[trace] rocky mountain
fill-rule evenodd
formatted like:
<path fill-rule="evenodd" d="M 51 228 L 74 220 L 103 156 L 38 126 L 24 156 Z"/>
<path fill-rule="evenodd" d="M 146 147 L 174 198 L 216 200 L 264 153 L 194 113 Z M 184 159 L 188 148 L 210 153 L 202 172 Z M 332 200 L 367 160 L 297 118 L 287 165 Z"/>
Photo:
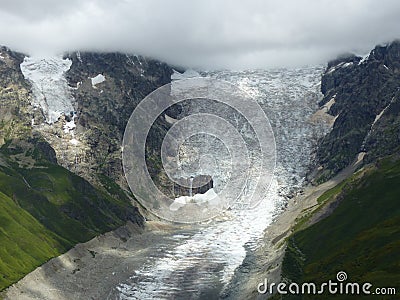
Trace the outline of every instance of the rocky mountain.
<path fill-rule="evenodd" d="M 74 111 L 62 114 L 60 120 L 54 124 L 42 123 L 34 128 L 43 134 L 55 150 L 60 164 L 91 181 L 96 181 L 95 174 L 101 173 L 116 180 L 120 185 L 125 186 L 125 180 L 123 176 L 121 158 L 121 151 L 122 137 L 129 117 L 138 102 L 156 88 L 169 82 L 172 71 L 167 65 L 156 61 L 137 56 L 122 54 L 70 53 L 62 59 L 72 62 L 65 74 L 68 86 L 68 96 L 72 99 Z M 40 69 L 39 63 L 36 69 Z"/>
<path fill-rule="evenodd" d="M 132 200 L 131 194 L 124 189 L 125 183 L 121 173 L 120 157 L 121 153 L 120 142 L 126 121 L 135 106 L 145 94 L 170 80 L 171 68 L 161 63 L 130 55 L 115 54 L 71 53 L 65 56 L 48 59 L 26 58 L 22 55 L 15 64 L 15 71 L 19 76 L 18 84 L 26 83 L 27 97 L 25 125 L 27 137 L 35 136 L 46 146 L 39 156 L 47 159 L 84 178 L 86 182 L 100 191 L 122 200 L 124 204 Z M 146 284 L 156 284 L 161 280 L 165 281 L 165 287 L 171 294 L 176 292 L 174 285 L 184 281 L 208 280 L 208 273 L 199 273 L 200 278 L 186 276 L 193 268 L 193 259 L 202 256 L 195 264 L 206 268 L 211 264 L 216 269 L 225 270 L 220 275 L 226 284 L 245 255 L 245 247 L 255 247 L 257 239 L 271 220 L 274 209 L 280 210 L 295 193 L 299 192 L 305 181 L 305 176 L 312 158 L 316 140 L 323 135 L 327 127 L 314 118 L 314 113 L 318 108 L 317 103 L 320 98 L 319 83 L 322 66 L 300 69 L 264 70 L 235 72 L 225 71 L 205 74 L 213 78 L 227 80 L 254 94 L 259 104 L 271 118 L 271 122 L 278 137 L 277 142 L 279 155 L 276 176 L 269 199 L 256 211 L 243 211 L 238 208 L 228 213 L 233 216 L 229 222 L 216 223 L 205 232 L 201 231 L 181 247 L 170 250 L 182 259 L 176 260 L 174 256 L 167 256 L 168 271 L 178 273 L 181 280 L 172 282 L 162 263 L 151 275 L 158 280 L 142 281 L 146 291 Z M 205 186 L 190 191 L 185 188 L 166 184 L 167 175 L 160 171 L 160 142 L 171 124 L 164 114 L 154 124 L 149 134 L 146 154 L 149 170 L 155 182 L 164 187 L 166 192 L 173 192 L 177 195 L 188 195 L 211 188 L 217 182 L 207 172 L 203 173 Z M 168 118 L 176 119 L 185 107 L 176 106 L 168 110 Z M 7 137 L 5 147 L 14 149 L 19 134 Z M 59 181 L 51 178 L 34 186 L 51 186 L 49 182 Z M 32 186 L 32 176 L 19 178 Z M 78 220 L 83 224 L 90 218 L 84 217 Z M 81 206 L 89 200 L 78 200 Z M 209 108 L 205 103 L 201 108 L 205 110 Z M 87 193 L 96 194 L 90 188 Z M 95 233 L 104 232 L 103 227 Z M 194 176 L 193 185 L 198 185 Z M 255 156 L 255 167 L 259 165 Z M 45 177 L 43 171 L 38 178 Z M 245 125 L 240 129 L 247 132 Z M 71 217 L 77 217 L 75 210 Z M 188 182 L 192 178 L 182 178 Z M 150 266 L 144 265 L 143 270 Z"/>
<path fill-rule="evenodd" d="M 332 176 L 355 160 L 358 154 L 365 155 L 364 162 L 371 162 L 382 156 L 391 154 L 398 150 L 400 138 L 399 124 L 400 80 L 400 41 L 396 41 L 383 46 L 376 46 L 366 57 L 359 57 L 352 55 L 343 56 L 330 62 L 322 78 L 321 89 L 324 97 L 320 104 L 328 107 L 328 112 L 336 118 L 331 132 L 325 136 L 319 146 L 317 155 L 321 171 L 318 178 L 322 181 Z"/>
<path fill-rule="evenodd" d="M 138 103 L 149 93 L 170 81 L 173 70 L 166 64 L 147 58 L 119 53 L 69 53 L 61 57 L 41 58 L 29 57 L 2 47 L 0 51 L 0 223 L 0 255 L 0 290 L 11 284 L 47 260 L 64 252 L 74 245 L 130 222 L 142 227 L 144 220 L 123 177 L 121 158 L 121 142 L 127 120 Z M 399 123 L 400 41 L 378 46 L 367 56 L 344 55 L 329 63 L 322 77 L 321 90 L 324 96 L 317 108 L 320 67 L 296 70 L 248 71 L 238 72 L 224 71 L 207 74 L 214 78 L 227 80 L 252 92 L 270 118 L 277 139 L 278 159 L 272 197 L 280 212 L 302 198 L 304 186 L 312 176 L 305 176 L 314 160 L 315 142 L 322 136 L 315 156 L 318 166 L 314 183 L 319 183 L 333 177 L 356 160 L 362 161 L 358 172 L 318 198 L 310 210 L 302 210 L 299 205 L 300 216 L 295 227 L 286 229 L 271 240 L 271 244 L 284 246 L 283 238 L 289 235 L 286 253 L 280 252 L 283 258 L 282 277 L 289 281 L 325 280 L 324 271 L 329 270 L 328 276 L 334 276 L 337 261 L 342 260 L 341 266 L 359 279 L 374 279 L 383 284 L 388 280 L 398 280 L 398 230 L 397 187 L 400 182 L 398 156 L 400 141 Z M 180 247 L 171 250 L 172 255 L 154 265 L 144 265 L 130 280 L 143 276 L 146 280 L 137 280 L 144 286 L 130 285 L 113 291 L 117 294 L 138 292 L 147 295 L 160 283 L 172 296 L 177 290 L 175 284 L 197 282 L 200 278 L 186 276 L 193 270 L 193 262 L 205 268 L 212 265 L 215 270 L 223 270 L 226 285 L 245 255 L 243 246 L 267 256 L 257 240 L 271 220 L 274 207 L 268 203 L 254 214 L 237 210 L 237 218 L 208 227 L 205 232 L 198 232 Z M 156 120 L 148 135 L 146 157 L 149 171 L 155 182 L 168 193 L 187 195 L 209 189 L 216 181 L 208 174 L 183 179 L 186 187 L 172 185 L 160 167 L 160 144 L 173 120 L 179 117 L 185 107 L 176 105 Z M 267 264 L 259 268 L 255 259 L 246 259 L 238 271 L 244 273 L 247 281 L 251 270 L 262 273 Z M 189 254 L 200 253 L 204 260 L 193 259 Z M 280 269 L 274 262 L 267 271 Z M 194 183 L 199 189 L 186 188 Z M 248 287 L 254 297 L 254 285 Z M 206 277 L 211 273 L 200 273 Z"/>
<path fill-rule="evenodd" d="M 0 81 L 1 86 L 0 95 L 1 99 L 0 106 L 1 110 L 0 119 L 0 143 L 4 144 L 5 140 L 13 137 L 22 136 L 26 136 L 30 129 L 30 116 L 28 107 L 30 106 L 29 95 L 30 86 L 28 82 L 24 80 L 23 75 L 20 70 L 20 63 L 23 61 L 24 55 L 17 53 L 11 51 L 4 47 L 0 47 Z"/>
<path fill-rule="evenodd" d="M 43 58 L 27 57 L 23 54 L 14 52 L 5 47 L 0 47 L 0 192 L 2 212 L 2 227 L 7 226 L 7 231 L 0 231 L 1 250 L 0 255 L 0 290 L 17 280 L 47 260 L 64 252 L 77 243 L 85 241 L 130 222 L 142 227 L 144 221 L 131 195 L 125 188 L 126 184 L 123 176 L 121 158 L 121 142 L 126 123 L 135 106 L 146 95 L 158 87 L 170 81 L 172 69 L 165 64 L 138 56 L 115 53 L 110 54 L 88 53 L 71 53 L 61 57 Z"/>
<path fill-rule="evenodd" d="M 119 54 L 106 54 L 76 53 L 69 56 L 73 62 L 71 68 L 67 73 L 67 78 L 70 86 L 76 86 L 73 95 L 76 101 L 77 112 L 76 139 L 81 139 L 87 150 L 81 154 L 80 158 L 84 164 L 88 164 L 93 171 L 101 170 L 104 174 L 116 180 L 120 183 L 124 183 L 121 160 L 121 151 L 122 137 L 129 117 L 136 106 L 144 97 L 157 88 L 169 82 L 172 71 L 170 67 L 163 63 L 138 56 Z M 93 80 L 98 76 L 103 76 L 104 81 L 97 83 Z M 81 171 L 86 172 L 83 165 Z"/>
<path fill-rule="evenodd" d="M 339 272 L 345 272 L 347 282 L 371 283 L 371 294 L 375 293 L 375 287 L 392 287 L 398 291 L 400 279 L 399 265 L 400 213 L 399 207 L 400 161 L 399 153 L 400 143 L 400 42 L 396 41 L 383 46 L 377 46 L 365 57 L 350 55 L 343 56 L 329 63 L 323 75 L 321 89 L 325 97 L 320 103 L 336 118 L 332 129 L 320 142 L 317 155 L 320 165 L 317 181 L 324 181 L 339 173 L 331 182 L 336 182 L 336 185 L 317 198 L 315 203 L 300 213 L 287 238 L 287 245 L 282 260 L 280 281 L 287 283 L 314 283 L 318 287 L 329 280 L 340 282 L 336 277 Z M 311 295 L 290 294 L 284 295 L 277 294 L 270 299 L 313 299 Z M 349 294 L 333 295 L 325 292 L 324 299 L 347 299 Z M 346 171 L 353 169 L 356 161 L 359 169 L 341 182 Z M 397 299 L 396 295 L 386 292 L 382 299 Z"/>

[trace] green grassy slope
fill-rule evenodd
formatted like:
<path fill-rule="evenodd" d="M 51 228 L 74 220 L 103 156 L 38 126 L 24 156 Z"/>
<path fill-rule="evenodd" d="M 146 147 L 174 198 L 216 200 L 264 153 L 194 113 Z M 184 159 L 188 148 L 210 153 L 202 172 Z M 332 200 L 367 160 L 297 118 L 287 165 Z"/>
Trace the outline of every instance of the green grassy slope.
<path fill-rule="evenodd" d="M 28 213 L 17 205 L 11 198 L 0 192 L 0 285 L 0 289 L 14 282 L 48 259 L 61 253 L 65 248 L 66 241 L 56 235 L 47 229 Z"/>
<path fill-rule="evenodd" d="M 282 277 L 291 282 L 312 282 L 319 283 L 326 282 L 330 279 L 335 280 L 337 272 L 344 271 L 348 274 L 349 282 L 370 282 L 376 287 L 395 287 L 400 294 L 400 161 L 395 162 L 390 159 L 378 163 L 378 168 L 369 171 L 363 177 L 348 184 L 342 189 L 336 189 L 342 199 L 338 207 L 326 218 L 303 230 L 294 233 L 289 239 L 282 267 Z M 371 296 L 364 299 L 399 299 L 392 296 Z M 283 299 L 313 299 L 313 297 L 307 296 L 300 297 L 288 296 Z M 330 296 L 336 299 L 356 299 L 345 295 L 339 296 Z M 323 295 L 324 299 L 330 299 L 329 295 Z M 332 195 L 332 190 L 326 193 Z M 320 197 L 327 198 L 327 194 Z"/>
<path fill-rule="evenodd" d="M 0 291 L 19 279 L 39 265 L 67 250 L 77 243 L 87 241 L 95 236 L 123 225 L 129 220 L 141 225 L 142 219 L 137 210 L 123 191 L 110 179 L 102 175 L 101 180 L 107 183 L 104 190 L 92 185 L 84 179 L 74 174 L 62 167 L 45 160 L 36 149 L 31 150 L 14 148 L 8 148 L 8 143 L 0 149 Z M 32 166 L 26 167 L 26 162 L 30 162 Z"/>

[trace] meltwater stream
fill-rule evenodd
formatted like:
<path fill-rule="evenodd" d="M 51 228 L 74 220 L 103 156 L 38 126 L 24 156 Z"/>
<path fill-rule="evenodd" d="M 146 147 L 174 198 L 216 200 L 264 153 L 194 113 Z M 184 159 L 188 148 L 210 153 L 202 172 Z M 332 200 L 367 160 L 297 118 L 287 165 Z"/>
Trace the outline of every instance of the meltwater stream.
<path fill-rule="evenodd" d="M 164 246 L 154 253 L 141 268 L 135 271 L 126 281 L 121 283 L 110 292 L 109 299 L 217 299 L 219 294 L 227 285 L 232 278 L 234 271 L 242 262 L 246 254 L 246 248 L 256 248 L 264 230 L 273 221 L 273 216 L 280 212 L 293 194 L 300 191 L 306 182 L 305 176 L 312 162 L 316 140 L 325 134 L 328 129 L 327 124 L 312 122 L 312 116 L 318 109 L 317 103 L 321 98 L 320 91 L 320 78 L 323 70 L 323 66 L 298 69 L 262 70 L 233 72 L 229 71 L 208 72 L 201 75 L 231 82 L 245 90 L 253 96 L 263 109 L 270 120 L 275 135 L 277 147 L 277 165 L 274 178 L 268 194 L 256 209 L 248 210 L 233 208 L 220 220 L 192 226 L 171 237 L 176 243 L 172 246 Z"/>

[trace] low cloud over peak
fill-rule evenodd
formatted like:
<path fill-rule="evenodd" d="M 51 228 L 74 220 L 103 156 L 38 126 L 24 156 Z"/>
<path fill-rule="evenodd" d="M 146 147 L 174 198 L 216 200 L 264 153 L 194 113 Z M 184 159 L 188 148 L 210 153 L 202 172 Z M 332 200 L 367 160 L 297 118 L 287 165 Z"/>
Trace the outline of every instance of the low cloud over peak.
<path fill-rule="evenodd" d="M 34 55 L 46 55 L 74 50 L 115 51 L 134 53 L 150 56 L 178 65 L 197 68 L 232 68 L 236 69 L 293 66 L 321 63 L 343 52 L 366 53 L 376 44 L 400 38 L 400 2 L 396 0 L 377 1 L 365 0 L 291 0 L 283 1 L 258 0 L 240 1 L 204 0 L 200 1 L 172 0 L 113 1 L 97 0 L 87 1 L 15 0 L 0 4 L 0 43 L 20 51 Z"/>

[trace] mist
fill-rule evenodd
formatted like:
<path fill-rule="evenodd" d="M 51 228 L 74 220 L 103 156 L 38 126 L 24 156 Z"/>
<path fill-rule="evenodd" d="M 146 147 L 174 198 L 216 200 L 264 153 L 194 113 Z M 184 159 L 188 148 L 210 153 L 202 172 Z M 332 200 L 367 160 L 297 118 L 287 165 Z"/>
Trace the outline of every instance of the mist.
<path fill-rule="evenodd" d="M 400 37 L 400 2 L 396 0 L 377 1 L 367 0 L 335 0 L 241 1 L 196 0 L 190 1 L 179 0 L 107 1 L 103 0 L 81 1 L 76 0 L 64 1 L 34 0 L 0 1 L 0 44 L 30 55 L 43 56 L 58 54 L 67 51 L 98 51 L 105 52 L 116 51 L 149 56 L 178 66 L 203 69 L 240 69 L 302 66 L 323 63 L 345 52 L 353 52 L 357 54 L 365 54 L 377 44 L 385 43 Z"/>

